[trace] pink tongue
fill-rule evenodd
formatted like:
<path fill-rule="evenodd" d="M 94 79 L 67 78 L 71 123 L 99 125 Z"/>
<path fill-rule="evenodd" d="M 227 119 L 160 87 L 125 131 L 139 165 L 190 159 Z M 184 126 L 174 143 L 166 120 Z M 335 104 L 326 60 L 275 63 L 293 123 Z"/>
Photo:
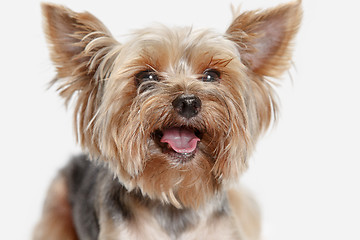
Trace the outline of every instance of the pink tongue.
<path fill-rule="evenodd" d="M 196 149 L 197 143 L 197 142 L 201 140 L 194 134 L 194 132 L 185 128 L 171 128 L 163 131 L 163 136 L 160 141 L 163 143 L 168 143 L 172 149 L 178 153 L 190 153 L 194 151 Z"/>

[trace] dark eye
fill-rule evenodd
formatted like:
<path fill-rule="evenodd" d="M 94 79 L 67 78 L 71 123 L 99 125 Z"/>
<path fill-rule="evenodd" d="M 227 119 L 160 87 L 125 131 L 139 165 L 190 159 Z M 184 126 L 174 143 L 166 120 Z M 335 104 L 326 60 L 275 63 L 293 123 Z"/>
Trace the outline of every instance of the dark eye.
<path fill-rule="evenodd" d="M 139 86 L 141 83 L 149 81 L 159 81 L 159 77 L 158 76 L 154 71 L 150 70 L 146 70 L 146 71 L 139 72 L 135 77 L 137 85 Z"/>
<path fill-rule="evenodd" d="M 205 70 L 202 77 L 202 81 L 207 82 L 215 82 L 220 80 L 220 72 L 214 69 L 208 69 L 206 70 Z"/>

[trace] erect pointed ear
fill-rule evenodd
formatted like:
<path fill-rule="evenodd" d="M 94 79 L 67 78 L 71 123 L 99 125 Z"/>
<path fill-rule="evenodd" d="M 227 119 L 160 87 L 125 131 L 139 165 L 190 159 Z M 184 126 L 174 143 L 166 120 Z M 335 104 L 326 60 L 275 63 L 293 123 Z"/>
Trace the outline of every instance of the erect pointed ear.
<path fill-rule="evenodd" d="M 237 43 L 240 50 L 240 56 L 242 60 L 254 73 L 265 76 L 278 77 L 289 67 L 291 56 L 291 43 L 298 30 L 302 15 L 301 1 L 299 0 L 297 2 L 289 3 L 270 9 L 263 11 L 251 11 L 245 12 L 235 18 L 226 33 L 229 39 Z"/>
<path fill-rule="evenodd" d="M 51 4 L 42 4 L 42 10 L 44 18 L 44 30 L 46 34 L 49 45 L 51 58 L 57 70 L 57 75 L 52 83 L 60 83 L 59 90 L 62 97 L 68 102 L 76 92 L 77 97 L 74 117 L 77 130 L 77 135 L 83 147 L 93 148 L 90 143 L 92 138 L 92 129 L 91 124 L 96 111 L 101 101 L 102 88 L 104 83 L 104 79 L 110 74 L 113 60 L 116 56 L 116 46 L 120 45 L 111 35 L 105 26 L 95 17 L 88 12 L 80 13 L 74 12 L 69 9 L 62 6 Z"/>
<path fill-rule="evenodd" d="M 80 13 L 74 12 L 69 9 L 59 5 L 49 4 L 42 3 L 42 8 L 44 19 L 44 30 L 47 36 L 48 43 L 50 44 L 51 58 L 57 68 L 59 78 L 71 76 L 80 73 L 81 70 L 86 70 L 87 74 L 91 74 L 91 71 L 96 71 L 96 62 L 93 60 L 100 60 L 102 56 L 97 56 L 97 59 L 93 59 L 97 54 L 104 55 L 109 52 L 111 47 L 117 44 L 116 40 L 111 35 L 107 28 L 94 16 L 88 12 Z M 89 65 L 87 69 L 78 69 L 80 65 Z"/>

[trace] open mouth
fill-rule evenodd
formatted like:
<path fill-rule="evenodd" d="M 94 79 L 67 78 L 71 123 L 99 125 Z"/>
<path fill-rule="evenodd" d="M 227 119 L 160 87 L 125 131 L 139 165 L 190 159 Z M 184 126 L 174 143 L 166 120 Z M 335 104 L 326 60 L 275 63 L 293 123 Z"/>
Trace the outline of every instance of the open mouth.
<path fill-rule="evenodd" d="M 178 157 L 193 157 L 197 149 L 198 143 L 200 142 L 202 134 L 199 130 L 185 127 L 173 127 L 160 130 L 156 130 L 155 135 L 156 141 L 163 150 L 163 152 L 174 154 Z"/>

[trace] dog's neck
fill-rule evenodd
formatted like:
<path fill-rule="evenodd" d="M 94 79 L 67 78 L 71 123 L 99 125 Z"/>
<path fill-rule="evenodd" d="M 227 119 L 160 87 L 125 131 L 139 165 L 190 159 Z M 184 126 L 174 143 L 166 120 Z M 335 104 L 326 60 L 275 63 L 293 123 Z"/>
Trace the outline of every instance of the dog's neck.
<path fill-rule="evenodd" d="M 130 192 L 116 179 L 113 179 L 112 186 L 108 190 L 111 194 L 107 193 L 108 198 L 103 200 L 107 201 L 106 206 L 110 206 L 108 209 L 113 218 L 120 218 L 124 220 L 136 222 L 140 224 L 144 219 L 144 215 L 151 222 L 161 228 L 172 239 L 176 239 L 185 232 L 201 225 L 200 223 L 206 224 L 212 220 L 216 220 L 229 215 L 230 213 L 228 201 L 225 194 L 219 194 L 209 202 L 201 206 L 197 209 L 183 208 L 177 208 L 170 204 L 155 200 L 143 195 L 139 190 L 134 190 Z"/>

